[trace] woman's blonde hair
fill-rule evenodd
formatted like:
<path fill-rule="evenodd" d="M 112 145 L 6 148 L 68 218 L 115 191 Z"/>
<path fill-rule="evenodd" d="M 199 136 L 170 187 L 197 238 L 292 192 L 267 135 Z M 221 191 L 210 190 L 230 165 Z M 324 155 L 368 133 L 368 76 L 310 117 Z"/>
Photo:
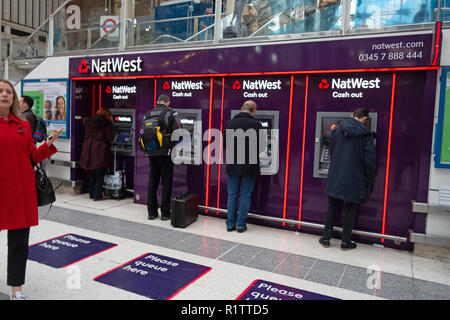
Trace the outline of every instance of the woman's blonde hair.
<path fill-rule="evenodd" d="M 13 93 L 13 99 L 12 103 L 10 107 L 10 113 L 13 113 L 15 117 L 22 120 L 26 120 L 27 119 L 23 116 L 21 111 L 20 110 L 18 97 L 16 92 L 13 86 L 8 80 L 4 79 L 0 79 L 0 83 L 5 83 L 9 85 L 10 86 Z"/>

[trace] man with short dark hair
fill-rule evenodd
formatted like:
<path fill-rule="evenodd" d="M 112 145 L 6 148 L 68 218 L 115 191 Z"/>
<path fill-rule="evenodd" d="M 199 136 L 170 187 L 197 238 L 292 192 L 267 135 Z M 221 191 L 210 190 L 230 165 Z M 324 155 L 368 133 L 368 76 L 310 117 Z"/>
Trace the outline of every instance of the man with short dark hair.
<path fill-rule="evenodd" d="M 167 220 L 171 218 L 170 204 L 172 191 L 173 169 L 173 163 L 171 159 L 170 152 L 175 143 L 171 142 L 170 136 L 174 130 L 181 128 L 180 122 L 177 118 L 177 114 L 173 109 L 169 108 L 170 102 L 170 98 L 163 94 L 158 97 L 156 107 L 146 113 L 145 118 L 158 117 L 162 117 L 161 131 L 165 140 L 167 143 L 166 147 L 160 149 L 149 157 L 150 172 L 149 176 L 147 201 L 148 219 L 152 220 L 158 217 L 158 208 L 157 191 L 159 184 L 161 179 L 162 187 L 161 220 Z"/>
<path fill-rule="evenodd" d="M 334 218 L 337 209 L 340 203 L 344 202 L 344 208 L 345 216 L 344 220 L 341 247 L 342 250 L 348 250 L 356 248 L 356 243 L 350 240 L 354 222 L 358 206 L 366 201 L 373 190 L 375 175 L 375 161 L 376 157 L 374 140 L 376 134 L 366 126 L 369 115 L 369 110 L 365 108 L 358 108 L 354 112 L 351 118 L 341 121 L 332 132 L 330 142 L 331 163 L 328 175 L 327 187 L 325 192 L 328 196 L 329 202 L 323 234 L 319 241 L 324 247 L 329 247 L 333 230 Z"/>
<path fill-rule="evenodd" d="M 260 174 L 259 151 L 259 132 L 262 128 L 261 124 L 254 116 L 256 112 L 257 106 L 255 102 L 251 100 L 247 100 L 243 104 L 240 112 L 232 119 L 227 122 L 225 126 L 226 130 L 224 137 L 224 145 L 227 150 L 226 163 L 228 200 L 227 207 L 228 212 L 226 221 L 227 231 L 231 231 L 236 230 L 240 233 L 247 230 L 246 221 L 248 214 L 252 192 L 255 184 L 255 180 Z M 238 207 L 238 198 L 240 198 Z"/>
<path fill-rule="evenodd" d="M 31 109 L 32 108 L 34 104 L 34 99 L 29 96 L 25 95 L 20 98 L 19 103 L 20 110 L 30 124 L 33 137 L 36 127 L 36 121 L 37 117 L 36 116 Z"/>

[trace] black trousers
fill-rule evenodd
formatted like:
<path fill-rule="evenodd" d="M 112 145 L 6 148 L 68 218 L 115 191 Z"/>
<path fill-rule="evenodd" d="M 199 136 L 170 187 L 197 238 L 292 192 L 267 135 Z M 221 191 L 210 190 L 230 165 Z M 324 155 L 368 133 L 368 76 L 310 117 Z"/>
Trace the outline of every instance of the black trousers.
<path fill-rule="evenodd" d="M 153 156 L 149 158 L 150 170 L 148 186 L 147 208 L 149 216 L 154 217 L 158 216 L 158 209 L 159 207 L 157 197 L 157 192 L 160 180 L 162 185 L 162 193 L 161 212 L 162 216 L 170 216 L 170 204 L 172 191 L 173 169 L 173 163 L 170 156 Z"/>
<path fill-rule="evenodd" d="M 342 238 L 342 242 L 349 242 L 351 237 L 357 209 L 358 209 L 358 204 L 353 203 L 344 201 L 336 198 L 328 197 L 329 204 L 328 209 L 326 214 L 326 218 L 323 236 L 324 239 L 331 239 L 333 230 L 335 214 L 340 204 L 344 202 L 344 218 Z"/>
<path fill-rule="evenodd" d="M 98 169 L 93 169 L 90 174 L 89 190 L 89 194 L 90 198 L 95 199 L 100 199 L 102 196 L 104 180 L 105 172 L 106 174 L 106 168 L 96 168 Z"/>
<path fill-rule="evenodd" d="M 25 279 L 26 265 L 28 257 L 29 236 L 30 228 L 26 228 L 22 229 L 8 230 L 7 238 L 8 244 L 7 267 L 7 286 L 20 286 L 25 283 Z"/>

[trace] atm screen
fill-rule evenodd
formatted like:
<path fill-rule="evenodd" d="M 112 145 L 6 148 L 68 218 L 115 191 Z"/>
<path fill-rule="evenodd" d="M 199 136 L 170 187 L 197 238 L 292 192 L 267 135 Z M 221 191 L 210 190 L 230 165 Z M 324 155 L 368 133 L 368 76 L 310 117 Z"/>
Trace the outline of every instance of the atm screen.
<path fill-rule="evenodd" d="M 117 143 L 129 143 L 130 141 L 130 132 L 128 131 L 120 131 L 119 130 L 118 135 L 115 141 Z"/>
<path fill-rule="evenodd" d="M 324 118 L 326 117 L 322 118 L 322 122 L 323 134 L 330 136 L 332 131 L 343 119 L 335 118 Z"/>

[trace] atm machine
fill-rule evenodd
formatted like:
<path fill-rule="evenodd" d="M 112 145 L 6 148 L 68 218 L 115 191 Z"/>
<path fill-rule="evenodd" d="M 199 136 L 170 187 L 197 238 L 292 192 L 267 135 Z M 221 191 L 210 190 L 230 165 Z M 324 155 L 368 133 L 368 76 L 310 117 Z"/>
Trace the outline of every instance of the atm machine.
<path fill-rule="evenodd" d="M 174 109 L 178 114 L 177 116 L 181 123 L 182 128 L 187 130 L 190 136 L 190 139 L 183 138 L 176 146 L 173 151 L 175 153 L 173 159 L 172 159 L 175 164 L 202 165 L 202 109 Z M 178 139 L 177 138 L 172 135 L 172 138 Z"/>
<path fill-rule="evenodd" d="M 332 130 L 343 120 L 351 117 L 353 113 L 351 112 L 317 112 L 316 125 L 315 141 L 314 158 L 313 177 L 318 178 L 328 178 L 328 172 L 331 162 L 331 156 L 329 147 Z M 377 118 L 378 114 L 373 112 L 369 114 L 369 118 L 366 124 L 367 127 L 376 133 L 377 123 Z"/>
<path fill-rule="evenodd" d="M 113 125 L 116 133 L 117 134 L 115 140 L 111 144 L 111 148 L 113 152 L 116 150 L 118 155 L 132 156 L 133 158 L 135 155 L 135 145 L 134 141 L 135 129 L 135 109 L 115 109 L 110 109 L 112 116 Z"/>
<path fill-rule="evenodd" d="M 267 138 L 265 147 L 261 150 L 259 155 L 261 175 L 275 175 L 278 173 L 279 165 L 279 111 L 275 110 L 257 110 L 254 116 L 257 119 L 261 122 L 263 129 L 267 129 Z M 231 110 L 231 119 L 237 114 L 241 112 L 240 110 Z"/>

